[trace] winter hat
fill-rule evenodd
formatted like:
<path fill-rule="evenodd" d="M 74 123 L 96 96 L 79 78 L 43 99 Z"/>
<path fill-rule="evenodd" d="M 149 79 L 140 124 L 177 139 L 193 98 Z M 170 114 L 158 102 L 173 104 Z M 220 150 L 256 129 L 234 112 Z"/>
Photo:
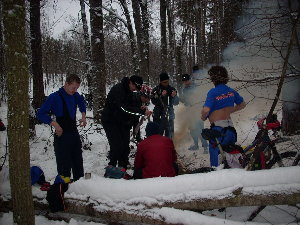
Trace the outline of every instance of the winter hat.
<path fill-rule="evenodd" d="M 182 81 L 185 81 L 190 80 L 190 75 L 188 74 L 183 74 L 182 77 Z"/>
<path fill-rule="evenodd" d="M 136 75 L 132 75 L 129 79 L 131 82 L 135 84 L 138 90 L 140 90 L 143 83 L 143 81 L 142 77 Z"/>
<path fill-rule="evenodd" d="M 160 74 L 160 81 L 169 80 L 169 77 L 167 73 L 165 72 L 164 72 Z"/>
<path fill-rule="evenodd" d="M 156 134 L 159 134 L 159 124 L 158 124 L 155 122 L 148 122 L 145 129 L 146 133 L 147 138 L 148 137 Z"/>

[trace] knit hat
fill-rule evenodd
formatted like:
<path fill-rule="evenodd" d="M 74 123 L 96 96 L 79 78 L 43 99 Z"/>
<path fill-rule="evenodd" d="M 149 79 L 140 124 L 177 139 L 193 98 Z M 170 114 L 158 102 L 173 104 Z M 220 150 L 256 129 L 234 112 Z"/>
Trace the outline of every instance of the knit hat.
<path fill-rule="evenodd" d="M 183 74 L 182 77 L 182 81 L 185 81 L 190 80 L 190 75 L 188 74 Z"/>
<path fill-rule="evenodd" d="M 165 72 L 164 72 L 160 74 L 160 81 L 169 80 L 169 77 L 167 73 Z"/>
<path fill-rule="evenodd" d="M 149 137 L 156 134 L 159 134 L 159 124 L 158 124 L 155 122 L 148 122 L 145 129 L 146 133 L 146 136 Z"/>
<path fill-rule="evenodd" d="M 143 81 L 142 77 L 136 75 L 132 75 L 129 79 L 131 82 L 135 84 L 138 90 L 140 90 L 142 86 L 143 82 Z"/>

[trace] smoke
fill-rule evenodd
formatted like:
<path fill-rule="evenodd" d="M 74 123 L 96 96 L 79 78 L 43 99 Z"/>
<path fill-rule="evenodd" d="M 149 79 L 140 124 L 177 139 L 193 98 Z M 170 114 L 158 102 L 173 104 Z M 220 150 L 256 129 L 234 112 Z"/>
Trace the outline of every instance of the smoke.
<path fill-rule="evenodd" d="M 227 68 L 231 80 L 246 80 L 249 82 L 236 82 L 230 81 L 228 85 L 238 91 L 243 97 L 248 106 L 240 112 L 232 114 L 232 117 L 235 127 L 238 131 L 238 142 L 241 144 L 249 144 L 253 139 L 257 130 L 256 125 L 256 120 L 260 117 L 267 114 L 275 97 L 279 81 L 279 79 L 271 81 L 265 82 L 260 81 L 261 79 L 278 77 L 281 75 L 283 64 L 283 58 L 285 55 L 291 29 L 287 5 L 287 0 L 271 1 L 256 1 L 251 1 L 244 7 L 244 11 L 236 25 L 236 31 L 242 41 L 231 43 L 223 52 L 223 60 L 222 65 Z M 197 92 L 196 104 L 200 106 L 195 108 L 196 112 L 191 111 L 180 105 L 176 107 L 175 134 L 175 141 L 177 150 L 187 151 L 187 143 L 191 145 L 191 139 L 188 132 L 187 125 L 191 121 L 195 119 L 191 117 L 196 115 L 199 120 L 200 114 L 203 103 L 210 83 L 208 79 L 205 79 L 200 82 Z M 295 85 L 288 85 L 292 83 L 291 81 L 284 86 L 284 90 L 291 99 L 299 101 L 299 82 Z M 293 54 L 292 62 L 300 68 L 299 50 L 298 54 Z M 280 119 L 281 113 L 282 101 L 279 101 L 275 110 Z M 207 69 L 199 72 L 202 76 L 207 74 Z M 206 121 L 205 127 L 210 127 Z M 297 60 L 293 59 L 296 55 Z"/>

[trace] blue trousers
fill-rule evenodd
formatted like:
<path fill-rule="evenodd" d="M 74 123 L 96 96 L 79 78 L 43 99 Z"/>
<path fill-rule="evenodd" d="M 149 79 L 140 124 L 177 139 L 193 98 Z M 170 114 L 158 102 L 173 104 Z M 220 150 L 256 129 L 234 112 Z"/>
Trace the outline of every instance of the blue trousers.
<path fill-rule="evenodd" d="M 215 126 L 211 128 L 211 129 L 220 131 L 224 136 L 218 138 L 219 143 L 222 145 L 234 144 L 237 140 L 236 132 L 228 128 L 224 128 L 217 126 Z M 218 160 L 219 150 L 215 141 L 213 140 L 211 140 L 209 144 L 210 161 L 211 167 L 217 167 L 219 164 Z"/>

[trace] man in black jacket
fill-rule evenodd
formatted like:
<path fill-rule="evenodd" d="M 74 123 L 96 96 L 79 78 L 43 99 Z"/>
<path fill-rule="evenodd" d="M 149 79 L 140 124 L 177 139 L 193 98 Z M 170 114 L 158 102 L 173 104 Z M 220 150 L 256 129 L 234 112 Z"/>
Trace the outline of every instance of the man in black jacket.
<path fill-rule="evenodd" d="M 167 73 L 164 72 L 160 74 L 160 84 L 153 89 L 152 92 L 152 96 L 151 100 L 155 107 L 154 106 L 153 115 L 153 121 L 159 124 L 160 126 L 160 135 L 164 135 L 172 139 L 174 135 L 174 123 L 175 115 L 173 106 L 179 104 L 179 99 L 177 95 L 177 92 L 175 88 L 169 85 L 169 77 Z"/>
<path fill-rule="evenodd" d="M 121 82 L 113 86 L 109 92 L 107 96 L 103 112 L 102 113 L 102 124 L 106 134 L 110 147 L 109 156 L 108 154 L 109 161 L 105 176 L 109 178 L 109 171 L 117 166 L 122 172 L 126 171 L 128 163 L 128 158 L 130 151 L 129 145 L 130 139 L 130 130 L 132 126 L 132 116 L 139 116 L 145 114 L 147 117 L 150 112 L 147 110 L 145 111 L 135 105 L 133 99 L 133 92 L 139 90 L 143 83 L 143 79 L 139 76 L 134 75 L 129 78 L 128 77 L 124 77 Z"/>

